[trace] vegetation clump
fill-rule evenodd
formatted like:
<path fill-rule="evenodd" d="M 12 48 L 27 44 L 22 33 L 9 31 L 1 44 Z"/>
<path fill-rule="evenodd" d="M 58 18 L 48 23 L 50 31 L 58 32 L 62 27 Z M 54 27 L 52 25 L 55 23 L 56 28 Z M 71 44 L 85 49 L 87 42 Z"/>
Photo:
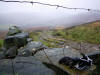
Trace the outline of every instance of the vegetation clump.
<path fill-rule="evenodd" d="M 1 38 L 0 40 L 0 48 L 1 48 L 3 44 L 3 40 Z"/>

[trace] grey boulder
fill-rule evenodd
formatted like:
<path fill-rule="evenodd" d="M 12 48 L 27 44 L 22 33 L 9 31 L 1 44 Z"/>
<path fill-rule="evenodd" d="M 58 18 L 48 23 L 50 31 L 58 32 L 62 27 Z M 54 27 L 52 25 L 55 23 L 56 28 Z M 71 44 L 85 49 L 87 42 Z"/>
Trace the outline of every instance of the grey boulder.
<path fill-rule="evenodd" d="M 0 75 L 55 75 L 55 72 L 52 70 L 48 68 L 44 65 L 42 64 L 43 63 L 37 60 L 33 57 L 17 57 L 14 59 L 6 59 L 0 60 L 0 64 L 1 62 L 0 67 Z M 13 67 L 11 66 L 13 65 Z M 13 61 L 13 64 L 12 63 Z"/>
<path fill-rule="evenodd" d="M 15 35 L 11 36 L 7 36 L 4 40 L 4 45 L 3 46 L 7 49 L 8 49 L 13 46 L 17 46 L 19 49 L 22 45 L 23 46 L 27 44 L 27 39 L 29 36 L 29 34 L 27 33 L 22 32 L 24 33 L 19 33 Z"/>
<path fill-rule="evenodd" d="M 8 34 L 7 32 L 7 36 L 16 35 L 14 34 L 21 33 L 22 32 L 20 28 L 16 26 L 11 26 L 9 29 Z"/>
<path fill-rule="evenodd" d="M 41 50 L 47 48 L 44 44 L 43 46 L 43 43 L 39 42 L 34 42 L 33 41 L 29 42 L 25 47 L 19 49 L 18 51 L 18 55 L 21 56 L 30 56 L 35 54 L 36 52 Z"/>

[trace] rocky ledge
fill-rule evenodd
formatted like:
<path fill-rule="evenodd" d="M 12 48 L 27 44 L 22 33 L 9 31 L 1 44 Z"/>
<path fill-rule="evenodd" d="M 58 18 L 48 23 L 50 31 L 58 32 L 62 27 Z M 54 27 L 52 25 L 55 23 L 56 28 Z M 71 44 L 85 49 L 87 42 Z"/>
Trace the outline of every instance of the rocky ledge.
<path fill-rule="evenodd" d="M 66 56 L 73 58 L 80 58 L 82 57 L 79 51 L 69 47 L 63 48 L 49 48 L 45 46 L 42 42 L 36 42 L 31 40 L 33 39 L 29 38 L 29 34 L 26 32 L 21 31 L 18 27 L 14 26 L 9 28 L 9 31 L 7 35 L 4 40 L 4 43 L 2 48 L 2 52 L 0 54 L 0 63 L 1 61 L 0 68 L 0 74 L 3 75 L 5 74 L 10 75 L 15 73 L 19 75 L 28 75 L 26 74 L 33 75 L 31 74 L 38 75 L 61 75 L 61 73 L 65 74 L 66 75 L 90 75 L 99 75 L 99 70 L 100 52 L 95 51 L 91 51 L 93 52 L 86 54 L 92 59 L 93 59 L 94 64 L 90 69 L 85 71 L 81 70 L 82 71 L 75 69 L 71 69 L 70 67 L 63 65 L 62 65 L 58 63 L 60 59 Z M 44 65 L 44 63 L 47 66 L 46 68 Z M 62 70 L 64 72 L 59 72 Z M 52 68 L 53 70 L 49 69 Z M 55 66 L 56 68 L 56 69 L 54 68 Z M 49 63 L 49 68 L 48 66 Z M 59 69 L 61 70 L 58 70 Z M 93 72 L 94 71 L 96 72 Z"/>

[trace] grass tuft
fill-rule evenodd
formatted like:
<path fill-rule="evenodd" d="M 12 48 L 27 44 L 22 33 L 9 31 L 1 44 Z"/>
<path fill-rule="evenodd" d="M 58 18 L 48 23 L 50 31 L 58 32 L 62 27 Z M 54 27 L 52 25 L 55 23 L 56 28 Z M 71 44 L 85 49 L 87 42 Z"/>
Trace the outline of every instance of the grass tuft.
<path fill-rule="evenodd" d="M 1 48 L 3 44 L 3 40 L 0 39 L 0 48 Z"/>

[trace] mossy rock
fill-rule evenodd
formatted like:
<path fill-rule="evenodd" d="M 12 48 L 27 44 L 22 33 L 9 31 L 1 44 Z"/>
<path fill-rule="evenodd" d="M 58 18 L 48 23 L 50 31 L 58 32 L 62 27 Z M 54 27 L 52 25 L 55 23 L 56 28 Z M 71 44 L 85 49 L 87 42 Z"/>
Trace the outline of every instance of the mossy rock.
<path fill-rule="evenodd" d="M 8 49 L 13 46 L 17 46 L 19 48 L 27 44 L 28 40 L 27 42 L 28 35 L 29 37 L 28 33 L 19 33 L 13 36 L 8 36 L 4 39 L 4 43 L 3 46 L 7 49 Z"/>
<path fill-rule="evenodd" d="M 21 33 L 22 32 L 20 28 L 16 26 L 12 26 L 9 28 L 9 32 L 6 34 L 9 36 L 19 33 Z"/>

